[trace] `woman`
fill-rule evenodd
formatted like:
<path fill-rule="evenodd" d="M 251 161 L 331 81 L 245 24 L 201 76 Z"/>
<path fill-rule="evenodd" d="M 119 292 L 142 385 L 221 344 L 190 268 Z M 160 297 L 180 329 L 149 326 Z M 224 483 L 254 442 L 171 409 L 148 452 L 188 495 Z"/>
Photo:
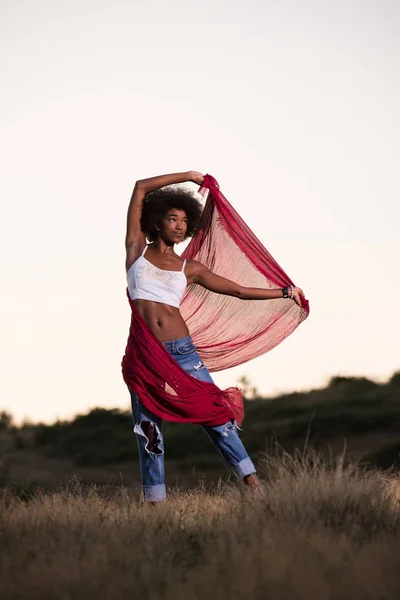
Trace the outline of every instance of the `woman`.
<path fill-rule="evenodd" d="M 300 306 L 303 293 L 300 288 L 290 286 L 280 289 L 247 288 L 217 275 L 196 260 L 184 260 L 175 253 L 174 246 L 194 234 L 200 223 L 202 206 L 189 192 L 176 189 L 159 189 L 170 185 L 190 181 L 202 186 L 205 178 L 200 172 L 190 171 L 136 181 L 128 211 L 126 242 L 126 265 L 129 297 L 143 320 L 152 333 L 184 370 L 199 381 L 213 382 L 193 343 L 187 326 L 180 313 L 179 305 L 187 285 L 196 284 L 213 292 L 248 300 L 257 299 L 262 300 L 290 297 Z M 164 449 L 161 429 L 162 419 L 146 408 L 134 390 L 129 388 L 139 452 L 143 488 L 145 500 L 155 502 L 165 500 L 164 469 Z M 256 487 L 260 485 L 254 466 L 239 437 L 235 420 L 231 420 L 203 427 L 232 471 L 249 486 Z M 148 246 L 146 238 L 151 242 Z"/>

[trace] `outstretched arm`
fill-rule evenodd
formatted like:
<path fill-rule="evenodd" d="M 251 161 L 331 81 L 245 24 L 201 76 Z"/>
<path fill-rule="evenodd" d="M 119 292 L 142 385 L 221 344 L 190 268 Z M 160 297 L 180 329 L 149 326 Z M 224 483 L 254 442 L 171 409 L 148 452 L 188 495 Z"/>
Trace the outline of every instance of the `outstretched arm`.
<path fill-rule="evenodd" d="M 201 173 L 194 171 L 162 175 L 137 181 L 134 187 L 130 203 L 128 208 L 127 221 L 127 228 L 125 242 L 127 254 L 126 263 L 127 270 L 140 254 L 146 244 L 146 240 L 141 228 L 140 223 L 144 200 L 147 193 L 151 192 L 161 187 L 187 181 L 191 181 L 200 185 L 204 182 L 204 177 Z"/>
<path fill-rule="evenodd" d="M 274 289 L 254 288 L 244 287 L 230 280 L 217 275 L 204 266 L 199 263 L 195 263 L 196 266 L 191 278 L 191 283 L 196 283 L 209 290 L 218 293 L 232 296 L 246 300 L 261 300 L 283 298 L 283 288 Z M 302 289 L 297 287 L 293 287 L 293 300 L 301 307 L 301 300 L 300 296 L 304 296 Z M 290 295 L 291 286 L 288 286 Z"/>

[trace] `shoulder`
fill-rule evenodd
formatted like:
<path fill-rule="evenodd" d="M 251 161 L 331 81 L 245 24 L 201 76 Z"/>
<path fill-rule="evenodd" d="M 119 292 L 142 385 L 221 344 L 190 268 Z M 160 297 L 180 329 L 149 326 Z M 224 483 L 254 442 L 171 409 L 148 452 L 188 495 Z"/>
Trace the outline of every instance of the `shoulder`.
<path fill-rule="evenodd" d="M 187 260 L 185 270 L 186 276 L 188 280 L 191 279 L 190 283 L 196 283 L 196 279 L 198 275 L 205 272 L 209 272 L 208 268 L 198 261 L 194 260 Z"/>
<path fill-rule="evenodd" d="M 186 267 L 190 272 L 194 272 L 206 269 L 208 268 L 203 265 L 203 264 L 195 260 L 192 260 L 188 259 L 186 263 Z"/>

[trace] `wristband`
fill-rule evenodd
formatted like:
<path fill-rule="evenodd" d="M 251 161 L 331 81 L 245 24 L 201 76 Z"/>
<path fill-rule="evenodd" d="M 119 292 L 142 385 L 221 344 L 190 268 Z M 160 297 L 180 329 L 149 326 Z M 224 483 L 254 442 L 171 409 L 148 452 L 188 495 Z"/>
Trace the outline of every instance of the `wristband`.
<path fill-rule="evenodd" d="M 287 286 L 282 288 L 283 298 L 288 298 L 288 288 Z"/>

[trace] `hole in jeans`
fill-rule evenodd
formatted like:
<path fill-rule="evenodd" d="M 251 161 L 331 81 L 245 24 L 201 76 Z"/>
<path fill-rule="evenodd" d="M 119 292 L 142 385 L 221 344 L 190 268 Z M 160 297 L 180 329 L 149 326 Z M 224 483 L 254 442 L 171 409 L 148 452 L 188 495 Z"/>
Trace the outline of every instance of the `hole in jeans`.
<path fill-rule="evenodd" d="M 195 371 L 202 369 L 206 368 L 205 367 L 204 363 L 201 361 L 193 367 Z"/>
<path fill-rule="evenodd" d="M 232 423 L 228 425 L 227 425 L 223 431 L 221 436 L 228 437 L 230 431 L 234 431 L 235 429 L 235 425 L 236 424 Z"/>
<path fill-rule="evenodd" d="M 161 442 L 161 434 L 160 430 L 158 426 L 148 421 L 141 421 L 140 423 L 135 425 L 134 430 L 135 434 L 141 435 L 147 439 L 147 443 L 145 448 L 150 454 L 154 454 L 159 455 L 163 454 L 163 450 L 158 446 Z"/>

